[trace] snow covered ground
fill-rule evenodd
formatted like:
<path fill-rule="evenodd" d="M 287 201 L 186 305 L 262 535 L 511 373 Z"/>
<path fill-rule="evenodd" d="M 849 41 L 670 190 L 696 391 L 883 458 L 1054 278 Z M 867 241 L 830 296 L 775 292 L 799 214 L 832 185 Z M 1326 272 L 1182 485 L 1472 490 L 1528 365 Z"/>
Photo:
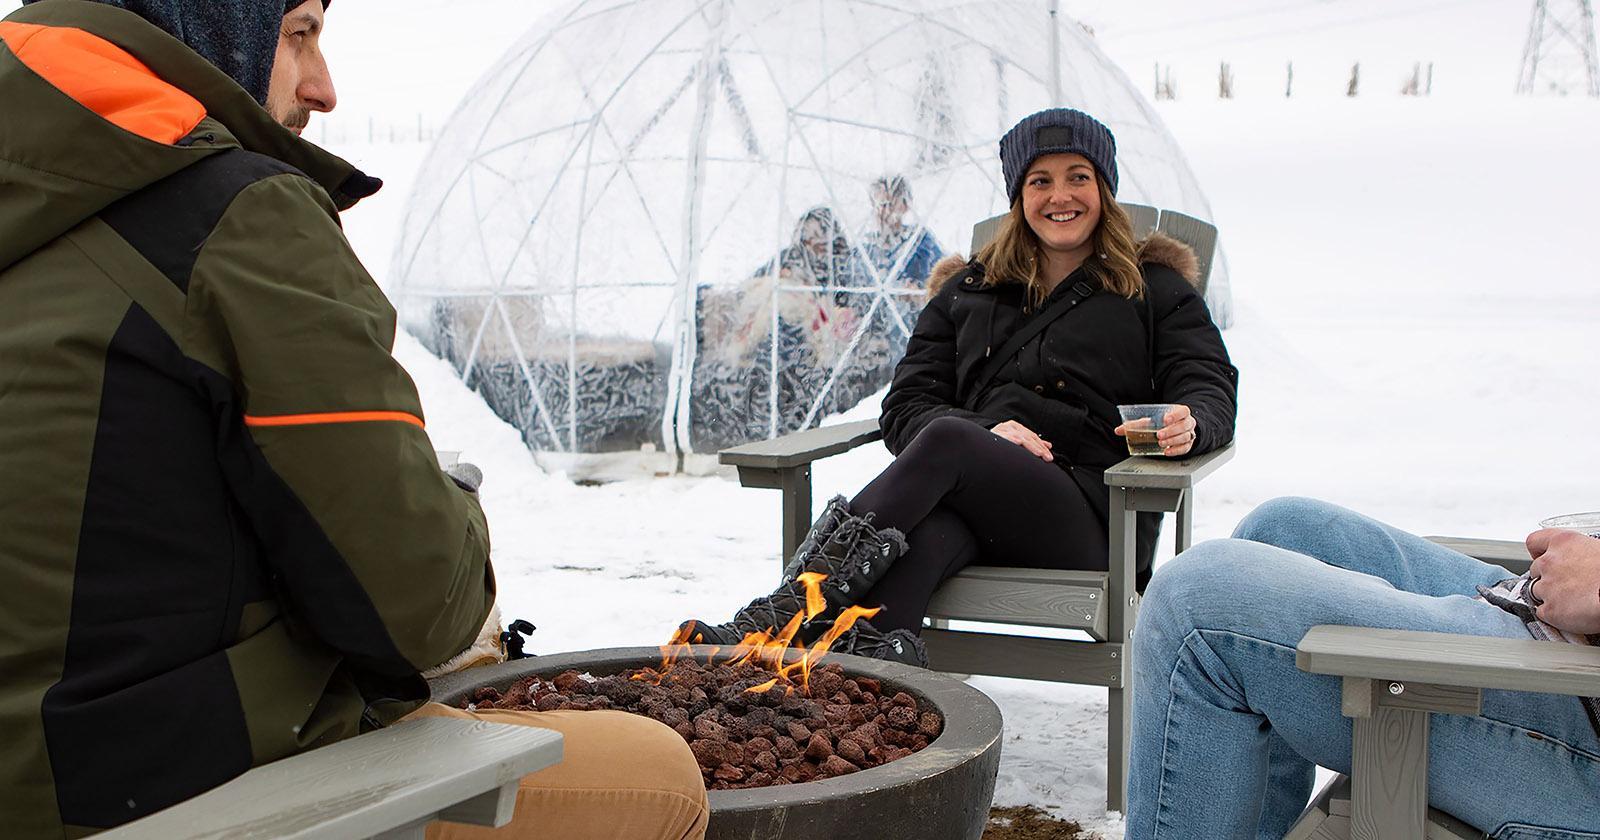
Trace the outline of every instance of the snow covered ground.
<path fill-rule="evenodd" d="M 1390 99 L 1168 103 L 1163 110 L 1209 192 L 1232 257 L 1239 324 L 1224 336 L 1242 373 L 1238 457 L 1201 488 L 1196 538 L 1221 537 L 1253 506 L 1276 495 L 1303 494 L 1334 500 L 1419 532 L 1521 538 L 1545 515 L 1600 507 L 1594 488 L 1600 454 L 1585 432 L 1600 405 L 1600 360 L 1593 348 L 1593 324 L 1600 311 L 1600 270 L 1590 252 L 1600 179 L 1590 143 L 1600 128 L 1600 102 L 1502 99 L 1476 102 Z M 402 335 L 398 353 L 419 382 L 435 442 L 485 466 L 484 502 L 493 527 L 503 612 L 538 623 L 533 649 L 543 651 L 657 643 L 685 616 L 721 619 L 772 582 L 777 563 L 777 494 L 741 488 L 730 478 L 668 478 L 584 488 L 538 471 L 517 436 L 412 339 Z M 1103 814 L 1103 690 L 982 678 L 974 682 L 998 701 L 1009 723 L 996 802 L 1045 804 L 1112 837 L 1120 836 L 1120 821 Z M 378 267 L 388 258 L 393 217 L 404 198 L 403 146 L 342 149 L 390 165 L 397 189 L 347 217 L 356 247 Z M 889 461 L 884 449 L 872 447 L 819 464 L 816 498 L 857 490 Z M 876 405 L 865 405 L 850 416 L 873 416 Z"/>

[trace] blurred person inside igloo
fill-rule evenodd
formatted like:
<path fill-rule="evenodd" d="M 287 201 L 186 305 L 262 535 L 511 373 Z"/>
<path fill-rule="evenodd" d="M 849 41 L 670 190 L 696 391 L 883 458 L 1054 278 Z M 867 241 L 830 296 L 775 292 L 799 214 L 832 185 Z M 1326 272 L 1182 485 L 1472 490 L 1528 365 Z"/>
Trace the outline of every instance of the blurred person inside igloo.
<path fill-rule="evenodd" d="M 907 223 L 913 197 L 910 185 L 902 175 L 890 175 L 875 179 L 869 188 L 875 226 L 864 238 L 863 247 L 868 261 L 891 289 L 902 287 L 924 288 L 934 266 L 943 255 L 943 250 L 932 233 L 920 224 Z"/>
<path fill-rule="evenodd" d="M 896 345 L 865 327 L 877 286 L 859 248 L 852 245 L 834 210 L 818 205 L 806 211 L 796 223 L 791 242 L 735 287 L 700 287 L 697 311 L 698 350 L 694 379 L 697 446 L 718 447 L 768 436 L 775 424 L 779 432 L 796 429 L 813 419 L 848 408 L 885 383 L 905 339 Z M 777 389 L 776 416 L 772 397 L 774 384 Z"/>

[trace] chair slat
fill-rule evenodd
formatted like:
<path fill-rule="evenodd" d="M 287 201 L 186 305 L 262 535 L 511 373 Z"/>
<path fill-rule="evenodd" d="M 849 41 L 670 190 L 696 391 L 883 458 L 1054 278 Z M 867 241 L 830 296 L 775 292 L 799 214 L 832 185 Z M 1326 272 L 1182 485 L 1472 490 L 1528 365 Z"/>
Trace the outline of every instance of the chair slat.
<path fill-rule="evenodd" d="M 1104 638 L 1106 618 L 1106 574 L 1100 573 L 1097 580 L 1085 580 L 1081 573 L 1056 572 L 1053 579 L 1049 570 L 1008 569 L 1009 572 L 1027 572 L 1031 575 L 1010 579 L 961 573 L 943 583 L 935 593 L 928 607 L 927 614 L 933 618 L 1085 630 L 1098 638 Z"/>

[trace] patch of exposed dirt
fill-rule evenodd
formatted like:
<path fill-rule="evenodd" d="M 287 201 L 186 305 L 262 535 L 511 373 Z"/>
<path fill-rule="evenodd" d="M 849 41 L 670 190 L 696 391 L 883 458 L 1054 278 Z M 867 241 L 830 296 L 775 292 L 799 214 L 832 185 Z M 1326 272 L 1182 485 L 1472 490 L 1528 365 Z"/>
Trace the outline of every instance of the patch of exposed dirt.
<path fill-rule="evenodd" d="M 1078 823 L 1060 819 L 1035 806 L 991 808 L 988 823 L 981 840 L 1101 840 L 1099 835 L 1085 832 Z"/>

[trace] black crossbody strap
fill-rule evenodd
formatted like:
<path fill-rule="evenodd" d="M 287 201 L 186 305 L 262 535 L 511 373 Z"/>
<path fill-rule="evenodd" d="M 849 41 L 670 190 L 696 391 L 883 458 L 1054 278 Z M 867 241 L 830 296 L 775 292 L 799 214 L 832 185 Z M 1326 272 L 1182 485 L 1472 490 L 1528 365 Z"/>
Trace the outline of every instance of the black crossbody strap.
<path fill-rule="evenodd" d="M 1014 333 L 999 350 L 990 355 L 981 371 L 973 378 L 964 403 L 969 403 L 980 397 L 984 389 L 1008 360 L 1016 355 L 1026 344 L 1045 330 L 1049 325 L 1095 293 L 1096 289 L 1085 281 L 1079 280 L 1072 285 L 1066 295 Z"/>

